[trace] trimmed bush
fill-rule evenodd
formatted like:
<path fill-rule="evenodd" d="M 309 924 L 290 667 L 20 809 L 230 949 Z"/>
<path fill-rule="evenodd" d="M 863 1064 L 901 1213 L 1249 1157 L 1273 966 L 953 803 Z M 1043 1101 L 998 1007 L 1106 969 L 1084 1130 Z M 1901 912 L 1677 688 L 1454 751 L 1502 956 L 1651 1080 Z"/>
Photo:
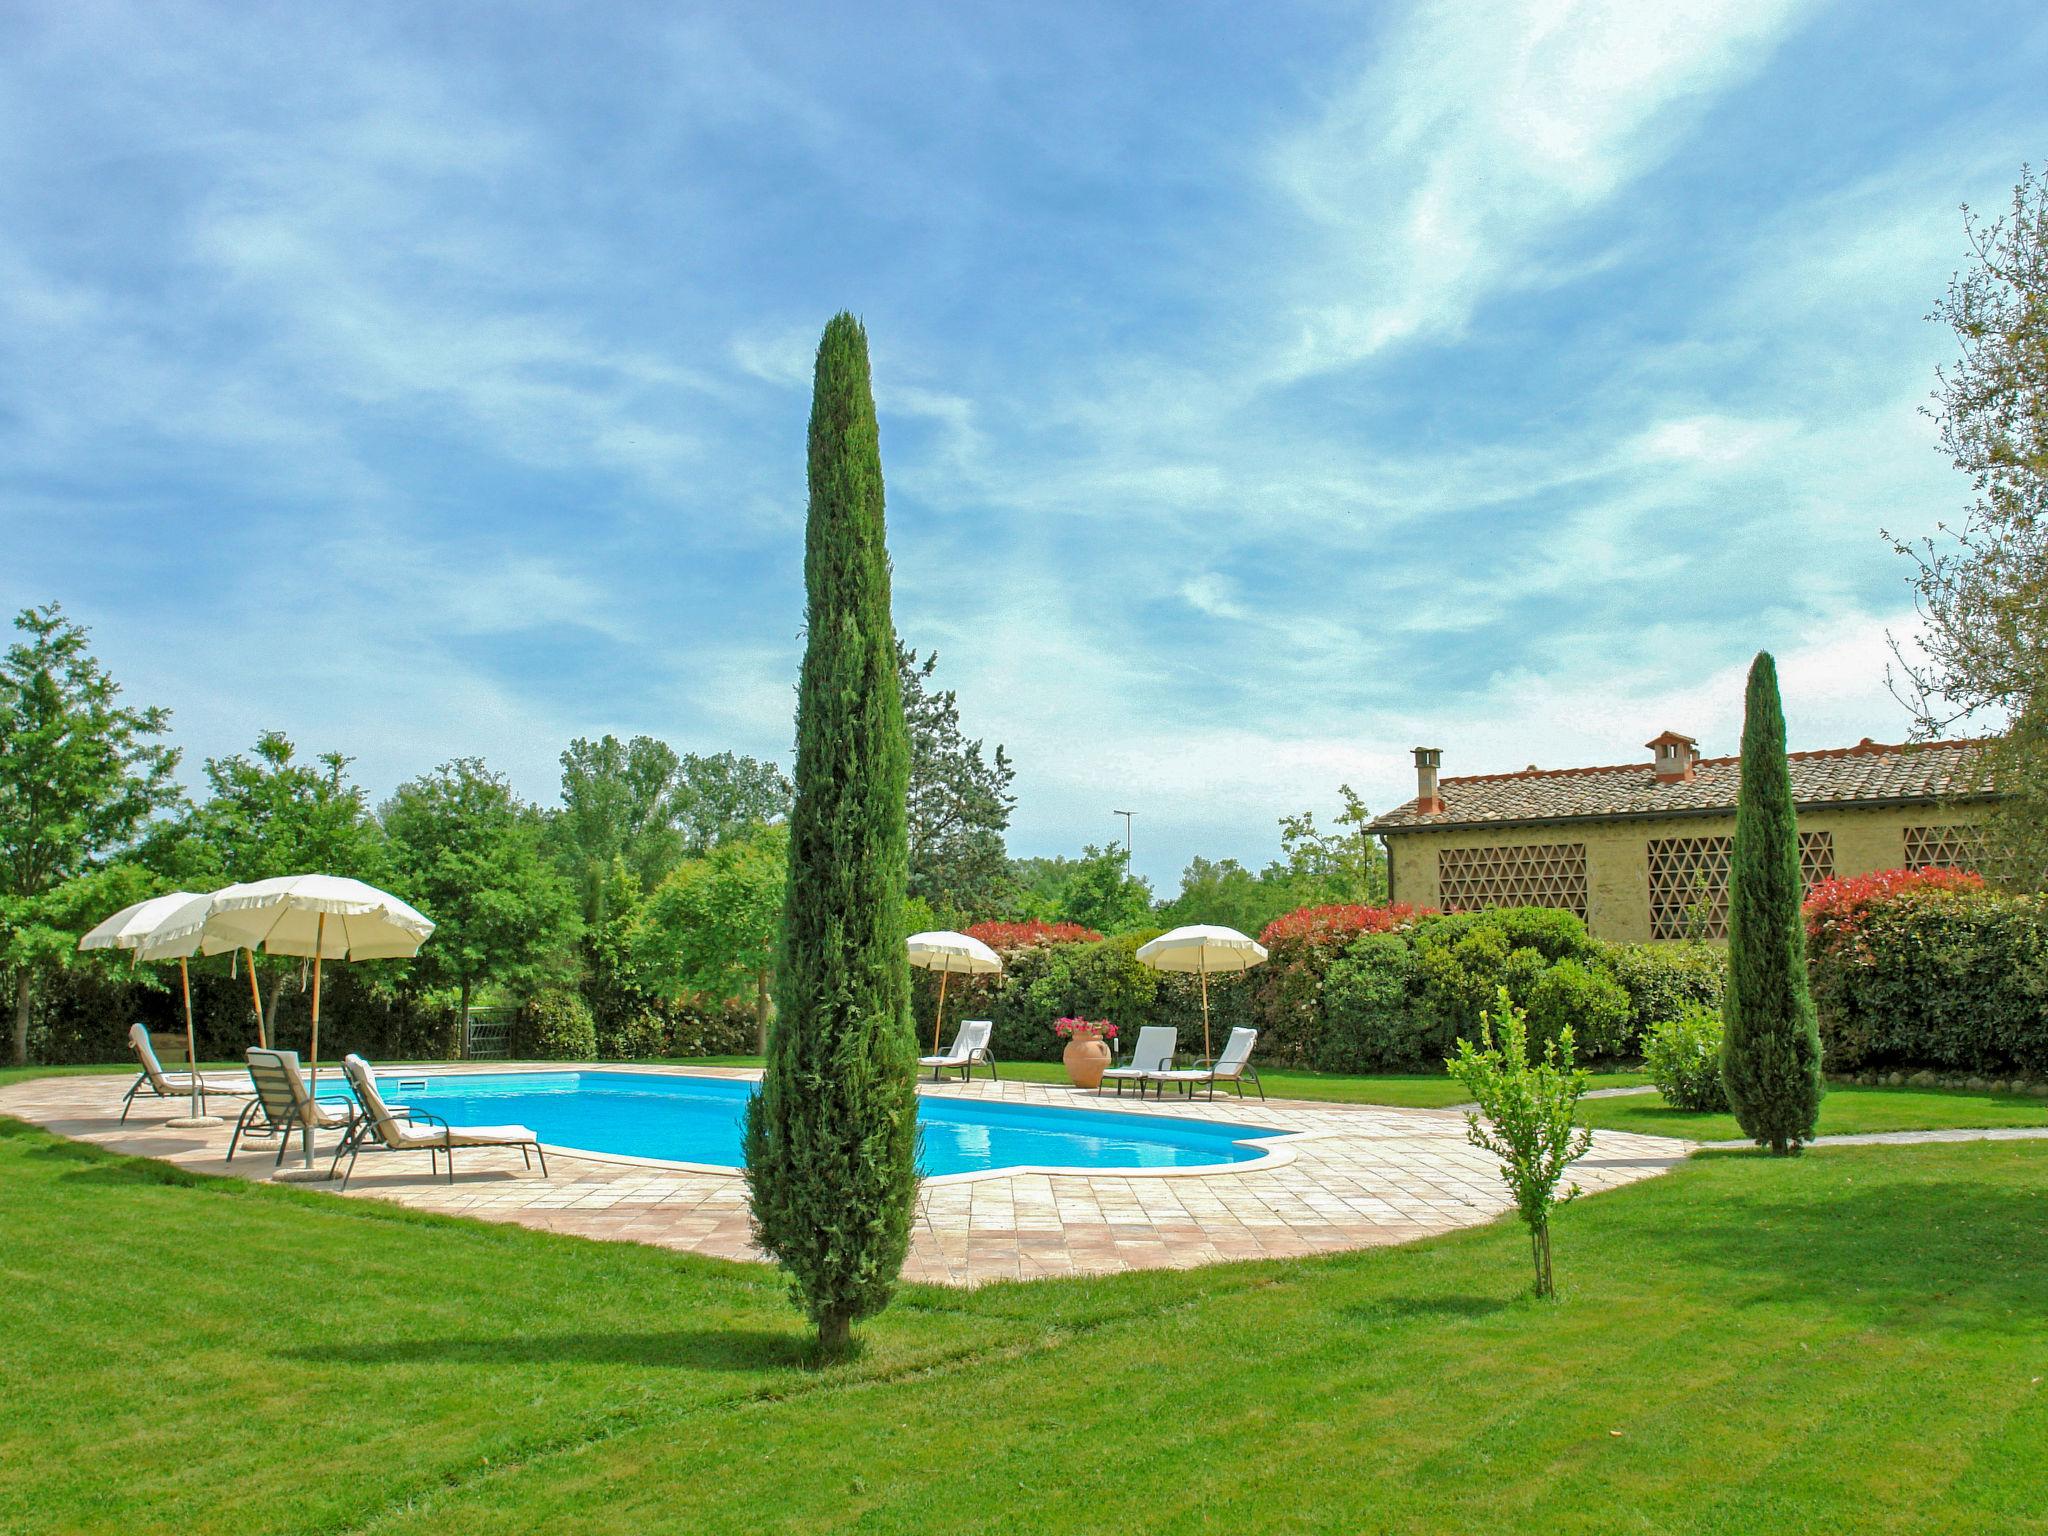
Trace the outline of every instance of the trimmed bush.
<path fill-rule="evenodd" d="M 1923 1067 L 1997 1077 L 2015 1073 L 2048 1074 L 2048 897 L 2004 895 L 1951 878 L 1913 878 L 1900 871 L 1860 892 L 1839 881 L 1817 890 L 1807 906 L 1813 992 L 1828 1060 L 1839 1070 Z"/>
<path fill-rule="evenodd" d="M 591 1010 L 578 993 L 567 990 L 549 990 L 522 1004 L 510 1035 L 509 1050 L 515 1058 L 542 1060 L 595 1060 L 598 1055 L 597 1031 Z"/>
<path fill-rule="evenodd" d="M 1724 1025 L 1718 1009 L 1695 1003 L 1677 1015 L 1653 1026 L 1644 1038 L 1645 1066 L 1667 1104 L 1684 1111 L 1721 1112 L 1729 1109 L 1720 1069 Z"/>
<path fill-rule="evenodd" d="M 1322 990 L 1321 1028 L 1314 1039 L 1308 1064 L 1318 1070 L 1352 1073 L 1435 1070 L 1449 1054 L 1454 1041 L 1436 1014 L 1424 1007 L 1414 945 L 1403 935 L 1369 932 L 1353 940 L 1330 966 Z"/>
<path fill-rule="evenodd" d="M 1642 1051 L 1650 1031 L 1661 1022 L 1672 1019 L 1692 1006 L 1720 1009 L 1727 975 L 1727 954 L 1721 946 L 1700 941 L 1606 945 L 1603 957 L 1605 966 L 1629 997 L 1630 1014 L 1624 1055 Z"/>
<path fill-rule="evenodd" d="M 1538 1051 L 1570 1029 L 1582 1059 L 1612 1059 L 1624 1053 L 1629 1047 L 1630 1002 L 1627 992 L 1603 969 L 1575 958 L 1565 958 L 1544 969 L 1529 986 L 1527 1010 L 1530 1042 Z"/>

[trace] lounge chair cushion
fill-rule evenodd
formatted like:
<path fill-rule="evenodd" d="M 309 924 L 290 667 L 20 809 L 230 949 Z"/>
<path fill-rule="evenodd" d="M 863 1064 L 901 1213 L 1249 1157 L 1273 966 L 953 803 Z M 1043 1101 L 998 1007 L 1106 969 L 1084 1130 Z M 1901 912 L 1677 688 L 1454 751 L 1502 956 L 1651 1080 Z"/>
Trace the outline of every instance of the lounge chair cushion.
<path fill-rule="evenodd" d="M 399 1145 L 414 1148 L 428 1148 L 452 1146 L 486 1146 L 538 1142 L 537 1134 L 530 1129 L 520 1125 L 438 1127 L 429 1125 L 417 1126 L 398 1125 L 397 1129 Z"/>

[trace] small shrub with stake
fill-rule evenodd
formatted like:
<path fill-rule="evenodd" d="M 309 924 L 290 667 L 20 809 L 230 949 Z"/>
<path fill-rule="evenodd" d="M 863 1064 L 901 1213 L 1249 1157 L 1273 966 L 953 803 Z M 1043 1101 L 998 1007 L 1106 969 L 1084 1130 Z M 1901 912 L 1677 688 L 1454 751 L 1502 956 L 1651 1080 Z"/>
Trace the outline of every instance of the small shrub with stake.
<path fill-rule="evenodd" d="M 1553 1208 L 1581 1193 L 1576 1183 L 1561 1195 L 1558 1188 L 1567 1168 L 1590 1148 L 1592 1132 L 1573 1123 L 1576 1107 L 1586 1088 L 1589 1075 L 1576 1065 L 1573 1032 L 1567 1025 L 1545 1046 L 1540 1060 L 1530 1060 L 1526 1012 L 1515 1006 L 1504 986 L 1492 1011 L 1482 1014 L 1479 1045 L 1461 1038 L 1445 1067 L 1472 1097 L 1480 1112 L 1468 1114 L 1468 1139 L 1475 1146 L 1501 1158 L 1500 1172 L 1530 1233 L 1537 1297 L 1554 1295 L 1549 1222 Z"/>

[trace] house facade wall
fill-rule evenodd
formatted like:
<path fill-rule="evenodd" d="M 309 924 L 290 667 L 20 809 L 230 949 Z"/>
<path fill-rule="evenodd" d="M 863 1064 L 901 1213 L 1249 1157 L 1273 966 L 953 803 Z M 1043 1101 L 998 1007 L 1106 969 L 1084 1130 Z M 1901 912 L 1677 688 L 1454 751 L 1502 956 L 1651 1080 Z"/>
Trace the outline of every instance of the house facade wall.
<path fill-rule="evenodd" d="M 1725 815 L 1617 820 L 1584 819 L 1537 826 L 1506 825 L 1444 830 L 1419 829 L 1386 836 L 1395 901 L 1442 909 L 1446 905 L 1439 880 L 1440 856 L 1445 850 L 1518 849 L 1584 844 L 1588 927 L 1595 936 L 1615 942 L 1638 942 L 1652 939 L 1650 845 L 1653 840 L 1734 835 L 1733 811 Z M 1907 864 L 1906 828 L 1972 824 L 1982 819 L 1980 807 L 1929 804 L 1802 812 L 1798 822 L 1802 833 L 1825 832 L 1831 834 L 1834 876 L 1853 876 Z"/>

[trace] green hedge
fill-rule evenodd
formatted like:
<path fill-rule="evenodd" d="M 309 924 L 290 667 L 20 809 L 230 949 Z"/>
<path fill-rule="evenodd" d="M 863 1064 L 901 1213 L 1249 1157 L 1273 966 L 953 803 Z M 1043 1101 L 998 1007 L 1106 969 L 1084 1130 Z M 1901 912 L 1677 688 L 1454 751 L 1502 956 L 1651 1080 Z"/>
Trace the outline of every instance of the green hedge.
<path fill-rule="evenodd" d="M 1233 1025 L 1257 1027 L 1261 1064 L 1340 1072 L 1439 1070 L 1460 1035 L 1470 1036 L 1501 985 L 1530 1013 L 1532 1034 L 1540 1043 L 1570 1022 L 1583 1058 L 1621 1058 L 1636 1055 L 1645 1027 L 1698 1002 L 1717 1002 L 1723 968 L 1720 951 L 1708 945 L 1609 946 L 1592 939 L 1576 916 L 1546 908 L 1423 917 L 1408 927 L 1330 942 L 1304 937 L 1273 944 L 1270 962 L 1242 976 L 1210 978 L 1211 1039 L 1219 1049 Z M 1144 1025 L 1171 1024 L 1190 1055 L 1202 1045 L 1198 979 L 1154 972 L 1135 961 L 1135 950 L 1152 935 L 1142 932 L 1098 941 L 1029 945 L 1006 952 L 1003 975 L 948 983 L 945 1038 L 963 1018 L 990 1018 L 993 1049 L 998 1060 L 1057 1060 L 1062 1046 L 1052 1032 L 1053 1020 L 1068 1015 L 1110 1019 L 1126 1042 Z M 929 1049 L 939 979 L 919 972 L 913 989 L 920 1044 Z"/>
<path fill-rule="evenodd" d="M 1812 940 L 1809 965 L 1828 1070 L 1921 1067 L 1999 1076 L 2015 1072 L 2048 1075 L 2048 897 L 1929 889 L 1871 901 L 1850 924 Z"/>

